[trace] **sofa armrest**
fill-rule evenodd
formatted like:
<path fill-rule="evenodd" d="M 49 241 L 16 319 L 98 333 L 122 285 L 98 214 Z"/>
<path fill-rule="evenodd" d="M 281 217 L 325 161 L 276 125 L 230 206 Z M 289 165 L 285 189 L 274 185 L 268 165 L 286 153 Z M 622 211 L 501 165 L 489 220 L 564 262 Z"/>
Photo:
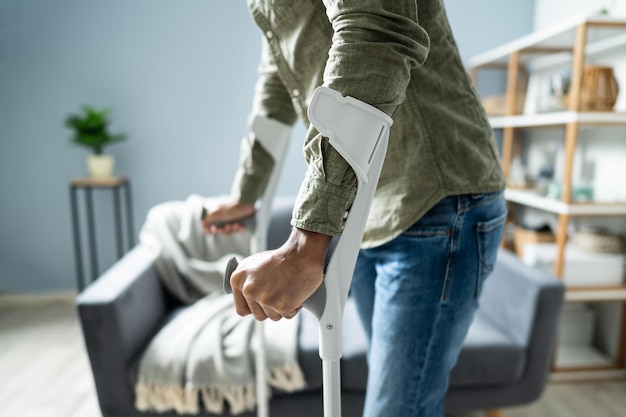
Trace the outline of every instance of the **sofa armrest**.
<path fill-rule="evenodd" d="M 524 264 L 513 253 L 500 249 L 495 267 L 491 275 L 485 282 L 480 299 L 480 305 L 478 313 L 488 320 L 506 334 L 519 346 L 528 346 L 532 336 L 533 328 L 536 323 L 537 309 L 541 300 L 551 306 L 548 311 L 558 313 L 561 307 L 564 289 L 562 283 L 551 274 Z"/>
<path fill-rule="evenodd" d="M 156 255 L 140 244 L 118 261 L 77 297 L 76 303 L 101 407 L 104 415 L 114 415 L 114 408 L 119 404 L 132 404 L 134 390 L 128 377 L 128 365 L 136 356 L 140 354 L 165 318 L 170 305 L 170 299 L 157 274 L 154 264 Z"/>
<path fill-rule="evenodd" d="M 512 394 L 516 399 L 515 403 L 519 404 L 532 401 L 539 397 L 544 388 L 553 351 L 552 347 L 555 339 L 559 317 L 563 306 L 565 289 L 564 284 L 551 274 L 525 264 L 511 252 L 500 250 L 497 263 L 491 277 L 487 279 L 480 300 L 479 313 L 508 335 L 527 352 L 526 368 L 515 390 L 518 392 L 500 396 L 504 404 L 511 404 L 511 398 L 506 398 Z"/>

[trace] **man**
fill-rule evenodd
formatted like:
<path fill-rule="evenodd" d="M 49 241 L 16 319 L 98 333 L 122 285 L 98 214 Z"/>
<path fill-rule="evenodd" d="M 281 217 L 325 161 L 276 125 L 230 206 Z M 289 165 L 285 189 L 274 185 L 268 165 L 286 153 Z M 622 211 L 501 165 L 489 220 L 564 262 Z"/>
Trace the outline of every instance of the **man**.
<path fill-rule="evenodd" d="M 364 415 L 368 417 L 441 416 L 448 379 L 475 310 L 481 285 L 493 267 L 506 213 L 502 192 L 505 184 L 491 132 L 480 102 L 465 72 L 441 0 L 402 1 L 394 0 L 307 0 L 291 1 L 249 0 L 252 16 L 265 35 L 253 113 L 291 126 L 299 116 L 309 128 L 303 147 L 308 167 L 292 216 L 293 232 L 282 247 L 245 258 L 231 278 L 238 315 L 252 314 L 257 320 L 293 318 L 306 300 L 323 281 L 324 258 L 331 236 L 341 234 L 345 214 L 354 199 L 357 181 L 351 168 L 306 119 L 307 101 L 317 85 L 324 85 L 376 107 L 393 118 L 387 155 L 369 216 L 351 288 L 369 341 L 369 375 Z M 242 149 L 242 161 L 233 185 L 232 199 L 208 214 L 203 223 L 207 233 L 233 233 L 242 229 L 237 223 L 221 227 L 213 225 L 216 220 L 227 221 L 250 215 L 266 184 L 273 163 L 253 133 Z"/>

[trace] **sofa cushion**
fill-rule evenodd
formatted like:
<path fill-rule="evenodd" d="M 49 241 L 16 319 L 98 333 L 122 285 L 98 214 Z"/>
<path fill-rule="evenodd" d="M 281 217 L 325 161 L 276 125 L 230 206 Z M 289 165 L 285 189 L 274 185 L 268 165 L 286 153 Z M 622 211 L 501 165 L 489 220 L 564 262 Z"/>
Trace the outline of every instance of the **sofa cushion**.
<path fill-rule="evenodd" d="M 478 311 L 465 339 L 458 361 L 451 373 L 450 386 L 455 387 L 489 385 L 515 381 L 521 377 L 526 363 L 525 350 L 519 346 Z M 367 343 L 364 331 L 360 322 L 354 301 L 348 298 L 344 312 L 343 341 L 343 356 L 341 362 L 341 382 L 344 390 L 364 392 L 366 388 L 367 376 L 367 362 L 366 355 Z M 321 360 L 319 356 L 319 327 L 317 319 L 309 312 L 304 310 L 300 313 L 299 354 L 298 359 L 305 376 L 307 384 L 306 391 L 320 390 L 323 384 Z M 131 382 L 135 383 L 138 363 L 134 362 L 130 370 Z M 174 310 L 166 322 L 179 312 Z M 274 390 L 275 395 L 285 394 Z"/>
<path fill-rule="evenodd" d="M 521 377 L 526 363 L 525 350 L 517 344 L 479 313 L 475 317 L 462 348 L 458 362 L 451 372 L 450 385 L 455 387 L 489 385 L 515 381 Z M 344 313 L 343 356 L 341 366 L 341 375 L 342 387 L 348 390 L 365 391 L 367 378 L 366 339 L 353 300 L 348 299 Z M 321 362 L 318 351 L 318 322 L 311 313 L 303 310 L 299 342 L 300 355 L 299 359 L 306 377 L 309 389 L 314 389 L 322 386 Z"/>

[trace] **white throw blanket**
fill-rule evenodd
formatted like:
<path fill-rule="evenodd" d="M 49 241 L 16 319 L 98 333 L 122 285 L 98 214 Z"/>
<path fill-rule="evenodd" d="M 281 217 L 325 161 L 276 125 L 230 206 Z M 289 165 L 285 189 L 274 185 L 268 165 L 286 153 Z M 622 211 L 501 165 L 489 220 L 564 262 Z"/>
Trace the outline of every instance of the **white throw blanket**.
<path fill-rule="evenodd" d="M 179 413 L 198 414 L 202 408 L 214 413 L 223 413 L 226 405 L 232 415 L 254 409 L 256 402 L 254 353 L 258 343 L 254 330 L 253 316 L 241 317 L 235 313 L 232 295 L 223 295 L 223 276 L 227 261 L 233 256 L 242 257 L 249 254 L 251 233 L 247 232 L 231 236 L 205 235 L 201 227 L 200 220 L 202 208 L 215 204 L 216 200 L 193 195 L 184 202 L 169 202 L 158 205 L 151 209 L 140 233 L 140 242 L 158 253 L 156 265 L 165 286 L 179 299 L 190 306 L 182 310 L 154 337 L 141 358 L 136 387 L 136 408 L 142 411 L 152 410 L 162 412 L 173 410 Z M 267 358 L 267 380 L 270 386 L 289 392 L 304 388 L 306 384 L 297 359 L 297 338 L 299 318 L 290 320 L 266 321 L 263 327 Z"/>

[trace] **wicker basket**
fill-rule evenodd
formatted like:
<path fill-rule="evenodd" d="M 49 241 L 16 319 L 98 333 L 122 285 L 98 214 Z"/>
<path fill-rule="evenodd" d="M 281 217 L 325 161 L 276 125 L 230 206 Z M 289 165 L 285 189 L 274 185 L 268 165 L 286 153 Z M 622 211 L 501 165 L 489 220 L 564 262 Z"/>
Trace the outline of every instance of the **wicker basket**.
<path fill-rule="evenodd" d="M 581 231 L 574 234 L 573 239 L 574 243 L 581 248 L 592 252 L 615 253 L 620 253 L 624 251 L 624 240 L 621 236 L 602 231 L 586 230 L 585 231 Z"/>
<path fill-rule="evenodd" d="M 617 81 L 614 74 L 613 68 L 609 67 L 593 66 L 586 66 L 583 70 L 581 95 L 580 100 L 580 109 L 584 111 L 612 111 L 617 99 L 619 89 Z"/>

